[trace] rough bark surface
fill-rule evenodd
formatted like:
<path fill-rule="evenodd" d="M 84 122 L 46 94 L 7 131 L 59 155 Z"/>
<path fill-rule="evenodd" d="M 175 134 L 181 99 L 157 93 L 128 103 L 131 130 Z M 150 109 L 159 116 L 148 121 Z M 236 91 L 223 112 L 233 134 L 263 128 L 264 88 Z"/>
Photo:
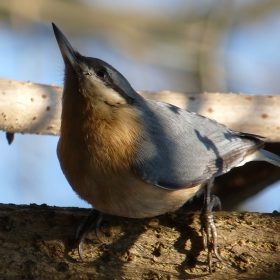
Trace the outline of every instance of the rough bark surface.
<path fill-rule="evenodd" d="M 168 214 L 148 219 L 132 219 L 116 217 L 105 215 L 101 224 L 100 233 L 103 243 L 97 240 L 93 233 L 89 235 L 84 247 L 84 254 L 85 262 L 81 262 L 77 254 L 75 235 L 77 227 L 88 213 L 89 209 L 51 207 L 44 205 L 39 206 L 35 205 L 8 205 L 0 204 L 0 279 L 7 279 L 279 279 L 280 271 L 280 214 L 235 213 L 219 212 L 214 213 L 218 234 L 219 251 L 225 263 L 213 262 L 213 274 L 209 275 L 206 263 L 206 254 L 203 248 L 198 213 L 186 213 L 179 211 L 174 214 Z"/>

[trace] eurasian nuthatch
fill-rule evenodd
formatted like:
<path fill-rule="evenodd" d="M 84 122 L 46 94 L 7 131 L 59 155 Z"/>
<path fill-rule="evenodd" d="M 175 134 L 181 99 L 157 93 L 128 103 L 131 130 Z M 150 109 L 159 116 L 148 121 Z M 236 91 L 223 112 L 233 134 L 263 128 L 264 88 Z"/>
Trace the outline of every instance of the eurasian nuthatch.
<path fill-rule="evenodd" d="M 109 64 L 99 59 L 84 56 L 74 50 L 62 32 L 53 24 L 54 31 L 65 65 L 65 78 L 62 102 L 61 131 L 57 152 L 62 170 L 70 184 L 79 197 L 91 204 L 95 210 L 94 219 L 97 225 L 100 218 L 97 211 L 115 215 L 133 218 L 145 218 L 176 210 L 206 187 L 204 208 L 205 218 L 205 230 L 209 238 L 207 244 L 209 251 L 213 250 L 218 258 L 215 227 L 211 218 L 211 209 L 218 200 L 210 200 L 210 183 L 212 179 L 250 161 L 266 161 L 280 167 L 280 157 L 263 149 L 264 143 L 260 136 L 234 131 L 215 121 L 191 112 L 186 111 L 167 103 L 145 99 L 134 90 L 124 76 Z M 87 231 L 84 224 L 79 231 L 83 238 Z"/>

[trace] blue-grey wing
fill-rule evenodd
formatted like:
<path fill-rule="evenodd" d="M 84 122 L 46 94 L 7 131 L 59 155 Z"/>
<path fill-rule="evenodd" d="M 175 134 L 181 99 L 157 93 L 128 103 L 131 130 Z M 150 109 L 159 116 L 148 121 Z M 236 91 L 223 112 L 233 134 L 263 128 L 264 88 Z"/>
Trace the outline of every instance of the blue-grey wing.
<path fill-rule="evenodd" d="M 142 105 L 142 120 L 147 130 L 139 141 L 139 147 L 135 158 L 134 167 L 135 171 L 141 178 L 150 183 L 168 189 L 180 189 L 190 187 L 204 183 L 211 178 L 221 175 L 241 163 L 245 156 L 253 152 L 263 145 L 263 142 L 253 135 L 234 132 L 223 125 L 202 116 L 181 109 L 175 106 L 161 102 L 146 99 Z"/>

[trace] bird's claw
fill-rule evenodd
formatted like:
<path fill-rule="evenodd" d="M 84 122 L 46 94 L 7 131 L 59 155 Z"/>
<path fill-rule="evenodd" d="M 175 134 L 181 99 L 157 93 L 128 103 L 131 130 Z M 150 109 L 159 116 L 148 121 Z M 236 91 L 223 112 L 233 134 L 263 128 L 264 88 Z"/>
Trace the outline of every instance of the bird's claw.
<path fill-rule="evenodd" d="M 219 261 L 223 262 L 223 260 L 219 254 L 218 252 L 217 239 L 217 232 L 213 217 L 212 211 L 213 207 L 217 206 L 220 211 L 221 209 L 221 202 L 219 198 L 215 196 L 210 196 L 210 190 L 213 183 L 213 179 L 205 186 L 204 203 L 201 213 L 201 225 L 202 223 L 201 230 L 203 238 L 204 248 L 204 249 L 208 251 L 207 262 L 208 260 L 209 271 L 211 275 L 212 271 L 212 253 L 213 251 L 215 255 Z"/>
<path fill-rule="evenodd" d="M 76 239 L 78 239 L 78 253 L 81 260 L 84 261 L 82 255 L 82 253 L 84 241 L 89 232 L 94 229 L 95 231 L 96 236 L 99 241 L 102 242 L 99 235 L 99 226 L 102 219 L 102 213 L 95 209 L 93 209 L 86 218 L 81 224 L 78 228 L 77 231 L 76 235 Z"/>

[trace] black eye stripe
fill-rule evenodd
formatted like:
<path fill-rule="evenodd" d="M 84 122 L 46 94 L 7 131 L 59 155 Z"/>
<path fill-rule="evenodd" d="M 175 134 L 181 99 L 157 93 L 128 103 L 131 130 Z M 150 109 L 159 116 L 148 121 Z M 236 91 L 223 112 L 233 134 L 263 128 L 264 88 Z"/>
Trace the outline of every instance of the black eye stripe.
<path fill-rule="evenodd" d="M 114 78 L 110 76 L 106 68 L 105 68 L 100 65 L 102 67 L 90 67 L 90 70 L 83 73 L 85 75 L 95 75 L 101 80 L 102 80 L 105 85 L 109 88 L 111 88 L 119 94 L 125 99 L 128 104 L 133 105 L 136 103 L 136 100 L 125 93 L 124 89 L 117 83 L 112 79 Z"/>
<path fill-rule="evenodd" d="M 99 69 L 96 71 L 96 75 L 100 78 L 104 80 L 108 79 L 110 77 L 108 73 L 105 69 Z"/>

